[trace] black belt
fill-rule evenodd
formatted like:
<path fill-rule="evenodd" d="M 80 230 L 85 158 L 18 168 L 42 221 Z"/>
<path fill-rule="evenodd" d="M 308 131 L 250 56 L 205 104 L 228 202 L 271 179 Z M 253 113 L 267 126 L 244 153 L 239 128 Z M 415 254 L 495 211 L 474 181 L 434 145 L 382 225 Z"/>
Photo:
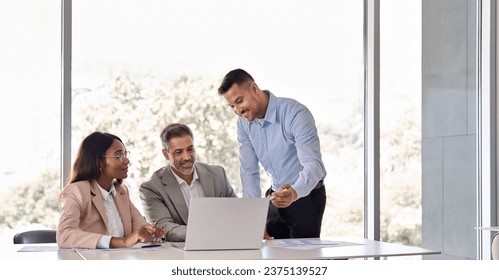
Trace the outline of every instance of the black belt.
<path fill-rule="evenodd" d="M 322 180 L 320 180 L 313 189 L 316 190 L 314 189 L 319 189 L 325 186 L 324 183 L 324 181 Z M 273 191 L 274 193 L 274 190 L 272 186 L 269 189 L 270 192 L 269 193 L 270 195 Z"/>
<path fill-rule="evenodd" d="M 314 188 L 314 189 L 318 189 L 324 187 L 325 185 L 324 186 L 324 181 L 322 180 L 320 180 Z"/>

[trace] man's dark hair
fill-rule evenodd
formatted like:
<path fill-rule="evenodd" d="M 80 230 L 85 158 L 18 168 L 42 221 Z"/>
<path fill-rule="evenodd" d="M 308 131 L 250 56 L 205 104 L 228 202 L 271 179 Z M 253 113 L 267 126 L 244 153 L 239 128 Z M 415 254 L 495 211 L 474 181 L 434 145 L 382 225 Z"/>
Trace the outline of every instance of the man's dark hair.
<path fill-rule="evenodd" d="M 181 137 L 189 135 L 193 140 L 194 138 L 192 132 L 189 127 L 183 124 L 175 123 L 174 123 L 167 125 L 162 131 L 160 135 L 160 136 L 163 147 L 167 150 L 169 149 L 168 144 L 169 140 L 175 137 Z"/>
<path fill-rule="evenodd" d="M 253 78 L 250 74 L 245 71 L 241 69 L 234 69 L 225 75 L 221 84 L 219 88 L 218 89 L 218 93 L 221 95 L 225 94 L 235 83 L 239 86 L 240 86 L 244 83 L 249 81 L 254 82 Z"/>

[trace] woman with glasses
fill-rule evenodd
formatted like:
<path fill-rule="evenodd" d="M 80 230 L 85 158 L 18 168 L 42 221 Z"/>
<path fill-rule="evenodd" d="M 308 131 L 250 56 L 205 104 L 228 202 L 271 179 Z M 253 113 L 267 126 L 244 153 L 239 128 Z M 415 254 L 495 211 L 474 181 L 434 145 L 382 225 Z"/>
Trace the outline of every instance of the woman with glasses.
<path fill-rule="evenodd" d="M 129 163 L 128 152 L 120 138 L 109 133 L 95 132 L 87 136 L 80 145 L 68 183 L 64 188 L 61 195 L 61 214 L 57 232 L 57 243 L 60 248 L 110 248 L 131 247 L 140 242 L 145 243 L 159 243 L 165 236 L 165 231 L 147 222 L 130 200 L 128 189 L 123 183 L 123 179 L 127 177 Z"/>

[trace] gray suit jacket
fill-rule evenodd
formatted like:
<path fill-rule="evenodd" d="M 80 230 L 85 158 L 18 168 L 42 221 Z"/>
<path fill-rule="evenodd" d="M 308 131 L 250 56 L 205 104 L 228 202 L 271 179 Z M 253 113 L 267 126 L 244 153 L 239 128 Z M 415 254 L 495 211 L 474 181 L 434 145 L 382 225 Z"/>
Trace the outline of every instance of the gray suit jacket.
<path fill-rule="evenodd" d="M 166 240 L 171 241 L 184 241 L 185 239 L 188 217 L 188 209 L 179 185 L 170 168 L 170 164 L 154 172 L 150 180 L 141 184 L 140 189 L 140 196 L 146 218 L 151 223 L 156 224 L 167 232 Z M 195 166 L 205 197 L 237 197 L 229 182 L 224 169 L 220 166 L 214 166 L 196 162 Z"/>

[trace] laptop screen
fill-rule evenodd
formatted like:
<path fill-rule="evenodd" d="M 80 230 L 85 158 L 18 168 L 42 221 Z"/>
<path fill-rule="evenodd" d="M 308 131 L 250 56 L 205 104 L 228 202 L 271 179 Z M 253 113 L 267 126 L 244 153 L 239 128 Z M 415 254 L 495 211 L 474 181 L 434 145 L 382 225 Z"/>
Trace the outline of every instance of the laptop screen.
<path fill-rule="evenodd" d="M 265 198 L 202 197 L 191 198 L 184 250 L 218 250 L 241 249 L 260 249 L 263 243 L 263 237 L 269 204 L 269 200 Z"/>

